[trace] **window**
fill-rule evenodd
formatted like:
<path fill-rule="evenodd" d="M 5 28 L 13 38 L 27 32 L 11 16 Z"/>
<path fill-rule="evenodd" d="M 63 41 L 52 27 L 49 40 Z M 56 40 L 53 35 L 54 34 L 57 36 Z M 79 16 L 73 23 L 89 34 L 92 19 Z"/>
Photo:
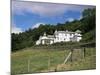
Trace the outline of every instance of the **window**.
<path fill-rule="evenodd" d="M 59 37 L 57 37 L 57 40 L 59 40 Z"/>
<path fill-rule="evenodd" d="M 72 36 L 72 33 L 70 33 L 70 36 Z"/>
<path fill-rule="evenodd" d="M 67 36 L 67 34 L 64 35 Z"/>

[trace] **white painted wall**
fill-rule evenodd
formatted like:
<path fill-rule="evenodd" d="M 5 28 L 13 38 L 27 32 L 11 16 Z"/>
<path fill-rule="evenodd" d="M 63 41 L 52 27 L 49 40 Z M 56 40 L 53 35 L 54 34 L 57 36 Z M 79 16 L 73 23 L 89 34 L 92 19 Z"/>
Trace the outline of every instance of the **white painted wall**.
<path fill-rule="evenodd" d="M 54 43 L 52 39 L 50 42 L 50 44 L 53 44 Z"/>
<path fill-rule="evenodd" d="M 36 40 L 36 45 L 39 45 L 40 43 L 39 39 L 37 42 Z"/>
<path fill-rule="evenodd" d="M 77 33 L 74 33 L 70 35 L 70 33 L 66 33 L 66 30 L 63 34 L 63 32 L 57 32 L 56 30 L 55 34 L 54 32 L 55 38 L 49 38 L 45 35 L 40 37 L 38 41 L 36 41 L 36 45 L 43 44 L 45 44 L 44 40 L 47 39 L 53 39 L 50 41 L 50 45 L 51 44 L 59 42 L 68 42 L 72 40 L 69 38 L 74 38 L 72 37 L 76 36 L 76 41 L 78 42 L 82 39 L 81 34 Z M 42 41 L 41 42 L 41 40 L 42 40 Z"/>

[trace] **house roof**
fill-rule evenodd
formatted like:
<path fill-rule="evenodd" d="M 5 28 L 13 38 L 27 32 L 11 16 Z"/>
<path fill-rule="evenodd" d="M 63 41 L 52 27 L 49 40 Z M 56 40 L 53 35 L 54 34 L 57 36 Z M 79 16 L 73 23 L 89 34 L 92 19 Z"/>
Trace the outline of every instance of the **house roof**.
<path fill-rule="evenodd" d="M 46 37 L 50 38 L 54 38 L 54 35 L 49 35 Z"/>
<path fill-rule="evenodd" d="M 54 36 L 53 35 L 49 35 L 47 36 L 43 36 L 41 37 L 42 41 L 44 39 L 54 39 Z"/>
<path fill-rule="evenodd" d="M 79 30 L 77 30 L 74 32 L 81 33 L 81 31 Z"/>
<path fill-rule="evenodd" d="M 66 33 L 64 34 L 70 33 L 74 33 L 76 32 L 66 31 L 59 31 L 55 32 L 55 34 L 62 33 Z"/>

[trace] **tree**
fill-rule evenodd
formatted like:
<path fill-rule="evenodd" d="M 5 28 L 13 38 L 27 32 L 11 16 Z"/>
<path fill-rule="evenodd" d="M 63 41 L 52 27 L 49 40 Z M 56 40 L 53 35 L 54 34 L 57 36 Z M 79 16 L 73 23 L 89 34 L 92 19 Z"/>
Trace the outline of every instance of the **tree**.
<path fill-rule="evenodd" d="M 83 14 L 83 17 L 81 21 L 82 23 L 82 27 L 81 27 L 83 32 L 85 33 L 95 28 L 96 24 L 95 23 L 96 18 L 95 17 L 95 12 L 96 14 L 95 8 L 91 9 L 86 9 L 84 10 L 82 16 Z"/>
<path fill-rule="evenodd" d="M 94 7 L 93 9 L 87 8 L 89 9 L 85 9 L 82 14 L 83 18 L 89 17 L 94 15 L 95 17 L 96 9 Z"/>

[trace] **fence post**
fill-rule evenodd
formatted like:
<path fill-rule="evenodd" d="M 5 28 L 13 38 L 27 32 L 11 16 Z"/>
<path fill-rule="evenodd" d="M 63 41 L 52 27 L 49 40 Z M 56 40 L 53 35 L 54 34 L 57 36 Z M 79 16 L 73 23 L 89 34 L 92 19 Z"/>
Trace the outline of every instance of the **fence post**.
<path fill-rule="evenodd" d="M 49 55 L 48 62 L 48 69 L 49 71 L 50 63 L 50 57 Z"/>
<path fill-rule="evenodd" d="M 70 52 L 66 58 L 63 63 L 64 64 L 67 62 L 69 58 L 72 53 Z"/>
<path fill-rule="evenodd" d="M 54 72 L 57 72 L 57 67 L 59 66 L 56 66 L 54 70 Z"/>
<path fill-rule="evenodd" d="M 30 71 L 30 59 L 28 59 L 28 74 Z"/>
<path fill-rule="evenodd" d="M 70 59 L 72 63 L 73 59 L 73 49 L 71 49 L 71 59 Z"/>
<path fill-rule="evenodd" d="M 86 54 L 85 56 L 86 50 L 84 46 L 83 51 L 83 58 L 85 58 Z"/>

